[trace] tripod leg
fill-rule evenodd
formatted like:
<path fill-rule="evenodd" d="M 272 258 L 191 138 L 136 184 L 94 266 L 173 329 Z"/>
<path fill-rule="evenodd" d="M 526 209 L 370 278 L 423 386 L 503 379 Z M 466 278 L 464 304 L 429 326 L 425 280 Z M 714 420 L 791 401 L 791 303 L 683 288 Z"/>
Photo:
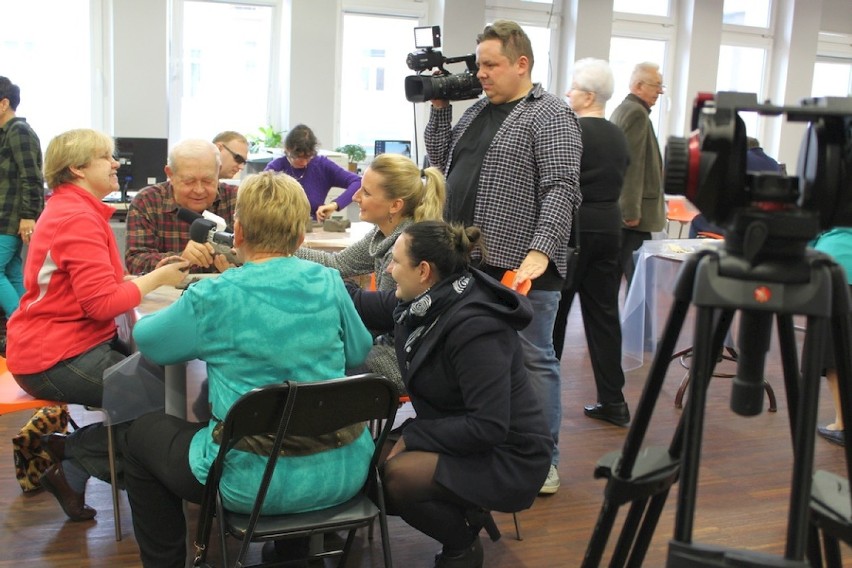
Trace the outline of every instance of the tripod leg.
<path fill-rule="evenodd" d="M 614 568 L 624 566 L 629 553 L 634 543 L 634 539 L 643 517 L 649 500 L 648 498 L 634 500 L 631 505 L 626 519 L 612 556 L 610 566 Z"/>
<path fill-rule="evenodd" d="M 845 453 L 847 465 L 847 479 L 852 481 L 852 437 L 849 432 L 852 427 L 852 352 L 849 348 L 852 343 L 852 310 L 850 296 L 850 288 L 846 283 L 845 273 L 839 266 L 833 265 L 831 269 L 832 279 L 832 304 L 833 308 L 832 321 L 832 336 L 835 354 L 835 363 L 837 367 L 837 381 L 841 404 L 841 411 L 844 425 L 845 445 Z M 849 498 L 852 499 L 852 491 Z"/>
<path fill-rule="evenodd" d="M 681 468 L 674 540 L 691 543 L 695 508 L 702 433 L 707 384 L 708 384 L 717 353 L 712 353 L 713 349 L 710 345 L 713 322 L 713 308 L 698 307 L 695 330 L 694 357 L 689 397 L 683 417 L 683 446 L 684 452 Z"/>
<path fill-rule="evenodd" d="M 702 252 L 689 257 L 682 267 L 674 291 L 675 301 L 671 309 L 658 350 L 654 358 L 643 392 L 624 442 L 620 459 L 609 472 L 609 478 L 602 507 L 584 557 L 583 568 L 593 568 L 599 566 L 620 506 L 629 500 L 640 498 L 629 495 L 618 495 L 619 480 L 630 480 L 650 422 L 653 410 L 660 393 L 667 370 L 690 305 L 696 270 L 699 262 L 708 253 Z"/>
<path fill-rule="evenodd" d="M 596 568 L 600 565 L 605 547 L 618 513 L 619 504 L 613 503 L 607 498 L 605 498 L 584 557 L 582 568 Z"/>
<path fill-rule="evenodd" d="M 793 560 L 802 560 L 805 553 L 813 472 L 814 449 L 821 363 L 819 354 L 826 340 L 827 332 L 828 318 L 809 316 L 807 326 L 803 351 L 803 375 L 800 383 L 802 398 L 796 415 L 793 447 L 794 453 L 793 475 L 791 485 L 790 505 L 788 514 L 787 541 L 785 552 L 785 558 Z M 782 345 L 782 350 L 792 346 Z"/>
<path fill-rule="evenodd" d="M 641 568 L 649 545 L 652 538 L 669 493 L 669 489 L 665 491 L 656 495 L 651 500 L 646 512 L 645 519 L 637 536 L 635 545 L 627 564 L 627 568 Z"/>
<path fill-rule="evenodd" d="M 795 425 L 794 418 L 798 415 L 799 401 L 799 390 L 800 376 L 794 327 L 792 317 L 780 315 L 777 319 L 777 327 L 780 347 L 780 354 L 783 372 L 785 388 L 788 404 L 788 417 L 791 436 L 791 440 L 795 435 Z"/>
<path fill-rule="evenodd" d="M 812 568 L 822 568 L 823 564 L 822 553 L 820 545 L 820 536 L 818 527 L 812 522 L 811 522 L 808 529 L 808 542 L 807 559 Z"/>

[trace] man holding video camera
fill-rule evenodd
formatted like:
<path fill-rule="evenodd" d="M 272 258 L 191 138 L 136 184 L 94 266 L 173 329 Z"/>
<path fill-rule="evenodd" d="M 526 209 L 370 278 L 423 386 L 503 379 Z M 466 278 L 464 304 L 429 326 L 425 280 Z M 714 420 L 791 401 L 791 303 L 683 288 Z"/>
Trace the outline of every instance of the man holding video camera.
<path fill-rule="evenodd" d="M 424 133 L 429 160 L 447 175 L 447 203 L 444 216 L 451 222 L 478 226 L 483 232 L 488 254 L 479 268 L 499 280 L 507 270 L 516 270 L 513 288 L 530 279 L 532 286 L 528 296 L 535 312 L 532 323 L 520 333 L 529 377 L 544 406 L 554 446 L 552 466 L 540 493 L 555 493 L 559 488 L 557 443 L 561 421 L 560 367 L 554 351 L 552 337 L 554 320 L 567 267 L 568 243 L 573 217 L 580 204 L 579 171 L 582 148 L 578 118 L 563 100 L 545 91 L 541 85 L 532 83 L 533 52 L 528 36 L 517 23 L 500 19 L 487 27 L 477 38 L 478 77 L 486 96 L 466 111 L 455 127 L 451 127 L 452 108 L 447 100 L 433 100 L 430 118 Z"/>

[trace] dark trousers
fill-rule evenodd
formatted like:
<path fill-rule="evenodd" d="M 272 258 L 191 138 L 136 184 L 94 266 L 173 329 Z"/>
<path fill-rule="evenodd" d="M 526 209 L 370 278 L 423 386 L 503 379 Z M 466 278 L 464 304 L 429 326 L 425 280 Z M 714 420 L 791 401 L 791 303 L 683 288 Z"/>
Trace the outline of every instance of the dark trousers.
<path fill-rule="evenodd" d="M 633 253 L 641 247 L 644 241 L 651 239 L 651 232 L 646 232 L 627 229 L 622 229 L 622 240 L 621 249 L 619 255 L 619 262 L 621 273 L 625 276 L 628 289 L 632 280 L 635 269 L 635 265 Z"/>
<path fill-rule="evenodd" d="M 597 390 L 597 401 L 603 403 L 624 401 L 622 391 L 625 381 L 621 365 L 621 346 L 622 340 L 618 301 L 621 273 L 618 261 L 620 246 L 620 235 L 611 233 L 581 232 L 580 242 L 581 246 L 573 285 L 562 292 L 554 328 L 554 345 L 557 357 L 561 360 L 568 316 L 575 294 L 579 293 L 583 323 Z"/>
<path fill-rule="evenodd" d="M 135 421 L 127 433 L 124 451 L 125 461 L 125 481 L 132 514 L 135 536 L 139 547 L 143 566 L 153 568 L 184 568 L 186 561 L 186 522 L 183 510 L 183 500 L 200 503 L 204 487 L 196 478 L 190 469 L 188 458 L 190 442 L 197 431 L 206 426 L 206 423 L 193 423 L 158 412 L 144 415 Z"/>

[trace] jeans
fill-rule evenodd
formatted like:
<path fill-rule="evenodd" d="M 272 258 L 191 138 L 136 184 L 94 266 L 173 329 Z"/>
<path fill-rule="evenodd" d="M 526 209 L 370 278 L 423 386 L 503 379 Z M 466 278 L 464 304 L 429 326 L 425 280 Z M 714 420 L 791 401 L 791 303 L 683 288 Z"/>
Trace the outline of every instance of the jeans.
<path fill-rule="evenodd" d="M 24 292 L 21 255 L 22 241 L 17 235 L 0 235 L 0 305 L 7 318 L 17 309 L 20 298 Z"/>
<path fill-rule="evenodd" d="M 119 362 L 127 356 L 126 346 L 117 339 L 111 342 L 101 344 L 75 357 L 67 359 L 40 373 L 13 376 L 24 391 L 35 397 L 94 407 L 101 407 L 103 390 L 103 372 L 109 367 Z M 106 428 L 100 423 L 86 426 L 70 433 L 66 439 L 65 458 L 73 460 L 91 475 L 105 481 L 109 482 L 108 441 Z M 116 425 L 114 434 L 118 437 L 122 437 L 127 425 Z M 117 456 L 117 470 L 121 471 L 121 462 Z"/>
<path fill-rule="evenodd" d="M 559 457 L 558 442 L 562 416 L 560 364 L 556 357 L 553 345 L 553 327 L 561 295 L 561 291 L 545 291 L 531 290 L 528 295 L 533 309 L 533 318 L 530 324 L 519 333 L 524 353 L 525 365 L 531 385 L 542 403 L 553 441 L 553 450 L 552 465 L 558 465 Z"/>
<path fill-rule="evenodd" d="M 199 504 L 203 496 L 204 485 L 199 482 L 191 471 L 188 458 L 189 447 L 194 436 L 207 423 L 193 423 L 159 412 L 142 415 L 134 422 L 126 436 L 122 449 L 125 456 L 125 476 L 135 535 L 139 547 L 143 566 L 161 568 L 184 568 L 186 557 L 186 522 L 183 510 L 183 499 Z"/>

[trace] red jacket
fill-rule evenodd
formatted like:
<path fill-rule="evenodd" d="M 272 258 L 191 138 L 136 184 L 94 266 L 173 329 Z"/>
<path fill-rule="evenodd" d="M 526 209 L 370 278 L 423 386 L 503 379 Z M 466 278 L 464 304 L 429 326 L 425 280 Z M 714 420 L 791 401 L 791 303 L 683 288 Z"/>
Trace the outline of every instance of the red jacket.
<path fill-rule="evenodd" d="M 24 272 L 25 293 L 18 309 L 8 321 L 8 369 L 15 374 L 31 374 L 46 371 L 59 362 L 78 355 L 113 338 L 116 332 L 115 317 L 138 305 L 141 301 L 141 294 L 135 283 L 123 281 L 124 267 L 109 220 L 114 210 L 83 189 L 72 184 L 63 184 L 56 188 L 38 221 L 28 250 Z"/>

